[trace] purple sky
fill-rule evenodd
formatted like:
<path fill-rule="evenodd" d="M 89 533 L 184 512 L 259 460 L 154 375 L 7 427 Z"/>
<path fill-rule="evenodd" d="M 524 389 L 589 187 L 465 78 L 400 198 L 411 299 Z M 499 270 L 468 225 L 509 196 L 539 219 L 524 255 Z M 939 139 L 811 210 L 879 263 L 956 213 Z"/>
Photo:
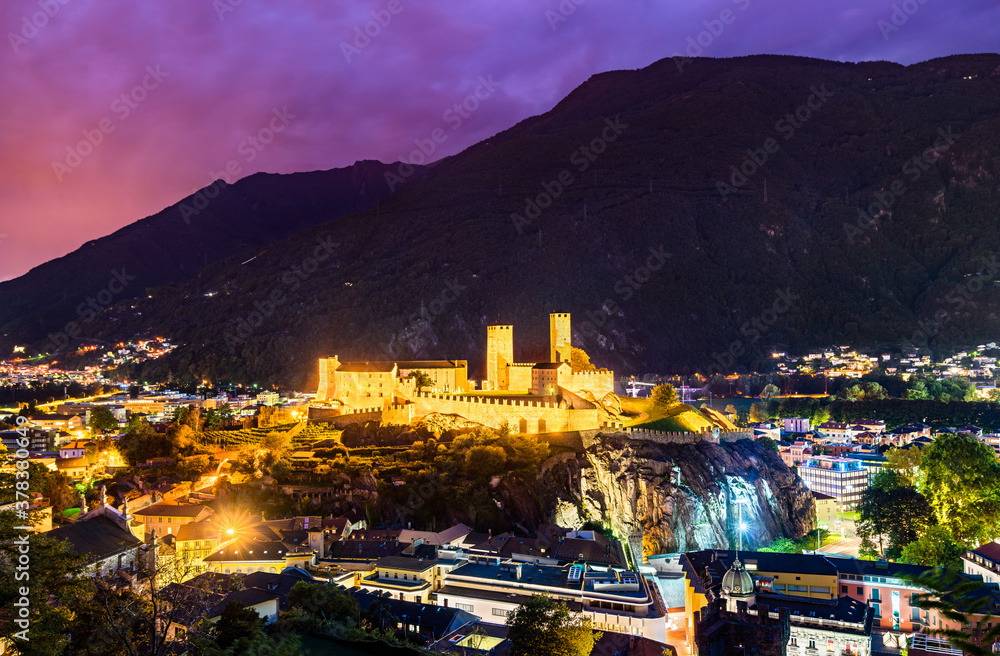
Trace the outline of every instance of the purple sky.
<path fill-rule="evenodd" d="M 232 161 L 243 176 L 259 171 L 288 172 L 341 167 L 360 159 L 396 160 L 413 150 L 413 142 L 442 127 L 449 136 L 433 157 L 450 155 L 525 118 L 545 111 L 594 73 L 617 69 L 635 69 L 679 52 L 726 8 L 732 12 L 730 23 L 704 47 L 704 56 L 722 57 L 763 53 L 795 54 L 847 61 L 882 59 L 907 64 L 950 54 L 997 51 L 1000 40 L 1000 7 L 995 0 L 906 0 L 912 15 L 895 31 L 880 30 L 879 21 L 891 21 L 894 0 L 712 0 L 708 1 L 592 0 L 479 0 L 469 3 L 402 0 L 202 0 L 166 1 L 4 0 L 0 7 L 0 244 L 0 280 L 12 278 L 43 262 L 163 208 L 212 181 Z M 467 118 L 445 113 L 476 90 L 480 76 L 499 83 Z M 275 109 L 294 116 L 261 151 L 242 141 L 269 125 Z M 373 10 L 390 19 L 360 52 L 344 51 L 372 19 Z M 76 148 L 88 131 L 98 146 Z"/>

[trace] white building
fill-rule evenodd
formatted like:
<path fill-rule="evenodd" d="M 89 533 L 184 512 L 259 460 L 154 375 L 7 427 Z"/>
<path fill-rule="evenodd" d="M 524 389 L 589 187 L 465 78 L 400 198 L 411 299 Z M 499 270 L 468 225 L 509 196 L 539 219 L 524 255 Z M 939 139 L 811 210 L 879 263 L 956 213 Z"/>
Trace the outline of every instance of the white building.
<path fill-rule="evenodd" d="M 784 418 L 784 428 L 785 432 L 794 433 L 804 433 L 810 431 L 810 420 L 807 418 L 796 417 L 792 418 Z"/>
<path fill-rule="evenodd" d="M 503 624 L 510 613 L 533 596 L 543 594 L 567 604 L 570 610 L 583 613 L 591 619 L 595 630 L 609 631 L 643 637 L 662 643 L 666 643 L 666 613 L 651 585 L 638 572 L 593 568 L 578 564 L 568 566 L 537 565 L 490 557 L 472 559 L 445 574 L 445 584 L 437 593 L 438 605 L 464 610 L 478 616 L 486 623 Z"/>

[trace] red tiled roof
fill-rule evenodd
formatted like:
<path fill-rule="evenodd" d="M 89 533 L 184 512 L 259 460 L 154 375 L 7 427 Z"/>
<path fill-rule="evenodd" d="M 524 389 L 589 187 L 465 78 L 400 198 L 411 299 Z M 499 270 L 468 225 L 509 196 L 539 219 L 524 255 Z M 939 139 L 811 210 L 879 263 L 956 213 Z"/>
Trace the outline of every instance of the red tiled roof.
<path fill-rule="evenodd" d="M 1000 545 L 996 542 L 989 542 L 976 548 L 973 552 L 989 560 L 1000 563 Z"/>

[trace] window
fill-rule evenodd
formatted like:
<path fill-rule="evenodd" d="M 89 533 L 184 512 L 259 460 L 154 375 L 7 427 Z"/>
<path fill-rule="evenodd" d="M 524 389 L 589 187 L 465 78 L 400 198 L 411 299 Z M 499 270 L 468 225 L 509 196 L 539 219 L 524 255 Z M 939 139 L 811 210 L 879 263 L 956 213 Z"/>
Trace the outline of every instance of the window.
<path fill-rule="evenodd" d="M 807 592 L 808 590 L 807 586 L 801 585 L 797 585 L 789 584 L 787 587 L 789 592 Z"/>
<path fill-rule="evenodd" d="M 864 588 L 860 586 L 858 586 L 857 589 L 857 593 L 860 597 L 861 596 L 864 594 Z"/>
<path fill-rule="evenodd" d="M 880 609 L 880 604 L 876 603 L 872 603 L 873 613 L 874 618 L 877 619 L 881 618 Z"/>
<path fill-rule="evenodd" d="M 465 604 L 456 602 L 455 607 L 460 610 L 463 610 L 469 612 L 474 612 L 474 606 L 470 604 Z"/>
<path fill-rule="evenodd" d="M 810 649 L 815 650 L 816 648 L 816 644 L 814 639 L 810 638 L 808 642 L 808 644 L 807 648 Z"/>
<path fill-rule="evenodd" d="M 789 642 L 789 646 L 793 647 L 797 646 L 797 637 L 795 636 L 791 636 Z"/>
<path fill-rule="evenodd" d="M 880 589 L 874 587 L 871 591 L 871 595 L 870 599 L 874 601 L 876 601 L 880 600 Z"/>
<path fill-rule="evenodd" d="M 842 585 L 841 588 L 841 592 L 844 594 L 848 594 L 848 586 L 846 585 Z"/>
<path fill-rule="evenodd" d="M 511 611 L 503 609 L 497 608 L 493 608 L 491 613 L 495 616 L 506 617 L 510 615 Z"/>
<path fill-rule="evenodd" d="M 830 588 L 828 587 L 810 586 L 810 593 L 817 593 L 830 594 Z"/>
<path fill-rule="evenodd" d="M 911 621 L 918 622 L 920 621 L 920 609 L 916 607 L 911 607 Z"/>

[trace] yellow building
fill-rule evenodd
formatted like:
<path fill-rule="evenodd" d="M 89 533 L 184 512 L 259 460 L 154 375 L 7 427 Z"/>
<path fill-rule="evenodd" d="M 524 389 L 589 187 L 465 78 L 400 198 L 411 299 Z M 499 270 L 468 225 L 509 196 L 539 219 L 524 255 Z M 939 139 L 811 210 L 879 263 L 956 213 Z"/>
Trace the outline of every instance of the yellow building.
<path fill-rule="evenodd" d="M 836 497 L 813 491 L 812 494 L 814 499 L 815 521 L 813 528 L 814 530 L 823 524 L 832 531 L 838 520 L 838 511 Z"/>
<path fill-rule="evenodd" d="M 184 573 L 180 580 L 184 580 L 209 570 L 204 561 L 218 546 L 220 539 L 220 527 L 216 525 L 212 518 L 209 517 L 201 521 L 183 524 L 177 529 L 175 546 L 177 562 Z"/>
<path fill-rule="evenodd" d="M 196 504 L 180 504 L 161 502 L 147 507 L 134 513 L 135 517 L 143 522 L 146 532 L 158 537 L 166 535 L 176 535 L 181 527 L 186 524 L 203 521 L 212 514 L 212 510 L 207 506 Z"/>
<path fill-rule="evenodd" d="M 375 592 L 387 592 L 396 599 L 421 603 L 429 603 L 430 594 L 440 588 L 443 577 L 443 568 L 436 559 L 426 559 L 402 556 L 391 556 L 378 559 L 373 573 L 358 580 L 358 588 Z"/>
<path fill-rule="evenodd" d="M 423 371 L 433 382 L 429 390 L 453 393 L 468 391 L 467 362 L 462 360 L 341 362 L 337 355 L 319 360 L 319 372 L 320 382 L 316 401 L 338 401 L 351 408 L 380 408 L 400 397 L 410 397 L 414 388 L 413 381 L 409 377 L 416 371 Z"/>
<path fill-rule="evenodd" d="M 826 600 L 838 599 L 838 571 L 835 565 L 823 557 L 814 555 L 739 551 L 739 557 L 752 577 L 773 579 L 772 587 L 775 592 L 794 596 Z M 723 584 L 723 578 L 735 559 L 737 552 L 722 550 L 703 550 L 681 554 L 680 563 L 685 576 L 685 617 L 690 653 L 693 644 L 695 613 L 707 607 L 709 597 L 718 597 Z"/>

